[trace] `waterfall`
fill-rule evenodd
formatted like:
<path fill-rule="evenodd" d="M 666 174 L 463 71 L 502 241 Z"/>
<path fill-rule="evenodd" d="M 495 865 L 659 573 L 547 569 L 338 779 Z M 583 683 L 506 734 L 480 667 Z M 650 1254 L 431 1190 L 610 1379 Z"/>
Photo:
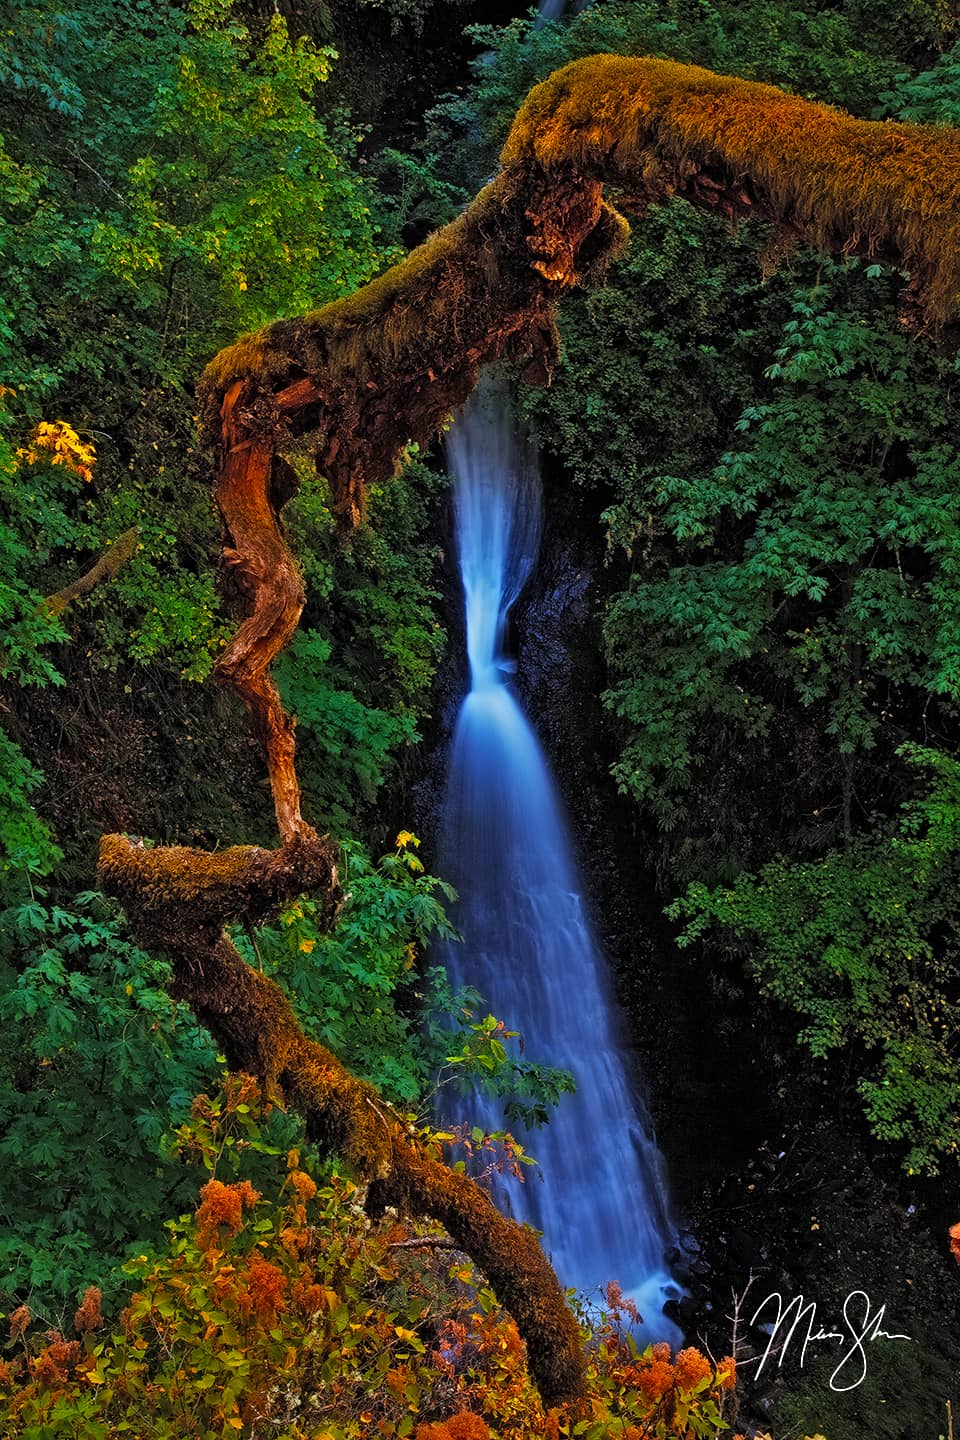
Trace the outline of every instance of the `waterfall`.
<path fill-rule="evenodd" d="M 526 1170 L 525 1184 L 498 1185 L 497 1203 L 538 1229 L 563 1283 L 596 1295 L 597 1286 L 616 1280 L 641 1309 L 644 1338 L 678 1340 L 679 1332 L 661 1312 L 666 1295 L 680 1293 L 665 1270 L 664 1251 L 676 1238 L 668 1214 L 664 1170 L 646 1108 L 631 1082 L 604 958 L 591 931 L 562 804 L 541 747 L 510 686 L 513 664 L 506 654 L 508 615 L 534 567 L 539 541 L 541 493 L 536 454 L 512 422 L 505 382 L 489 370 L 447 436 L 447 457 L 452 476 L 459 562 L 465 601 L 470 688 L 458 716 L 450 761 L 441 832 L 441 867 L 461 896 L 454 917 L 464 943 L 445 946 L 444 958 L 454 983 L 474 985 L 495 1014 L 522 1033 L 529 1058 L 574 1072 L 578 1092 L 564 1096 L 550 1124 L 527 1135 L 505 1124 L 496 1102 L 473 1095 L 463 1115 L 490 1130 L 510 1128 L 540 1164 Z"/>

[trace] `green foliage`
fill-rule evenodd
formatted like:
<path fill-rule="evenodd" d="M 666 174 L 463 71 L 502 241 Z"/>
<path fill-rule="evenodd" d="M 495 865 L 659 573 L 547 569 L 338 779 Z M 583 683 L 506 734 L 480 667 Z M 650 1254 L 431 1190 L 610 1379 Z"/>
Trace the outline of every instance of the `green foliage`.
<path fill-rule="evenodd" d="M 335 931 L 322 934 L 317 925 L 318 904 L 305 897 L 283 912 L 277 925 L 261 929 L 256 944 L 265 972 L 274 976 L 296 1000 L 297 1013 L 309 1034 L 331 1049 L 354 1072 L 371 1081 L 390 1101 L 409 1103 L 420 1099 L 451 1040 L 441 1022 L 447 1005 L 456 1013 L 463 1002 L 448 995 L 436 970 L 420 975 L 417 962 L 431 939 L 453 936 L 442 902 L 454 898 L 450 886 L 425 872 L 415 852 L 416 838 L 402 831 L 396 849 L 374 864 L 356 841 L 343 846 L 340 876 L 348 898 Z M 409 1012 L 419 1005 L 427 1011 L 421 1034 Z"/>
<path fill-rule="evenodd" d="M 881 828 L 816 861 L 801 864 L 781 857 L 754 874 L 742 874 L 733 886 L 713 889 L 694 883 L 667 913 L 687 921 L 680 944 L 691 944 L 715 926 L 748 945 L 748 963 L 765 992 L 803 1018 L 800 1039 L 818 1059 L 842 1047 L 861 1056 L 858 1087 L 870 1127 L 879 1139 L 910 1146 L 903 1165 L 911 1172 L 933 1173 L 960 1154 L 960 1010 L 956 999 L 960 964 L 960 763 L 938 752 L 908 745 L 904 758 L 929 772 L 927 795 L 906 805 L 895 828 Z"/>
<path fill-rule="evenodd" d="M 407 831 L 400 831 L 395 849 L 374 864 L 358 841 L 345 842 L 341 852 L 341 879 L 348 898 L 336 928 L 327 934 L 318 929 L 318 904 L 304 896 L 281 914 L 278 924 L 258 930 L 256 949 L 242 931 L 233 937 L 252 963 L 260 963 L 295 999 L 297 1012 L 308 1033 L 328 1047 L 353 1071 L 373 1083 L 390 1103 L 422 1106 L 450 1082 L 470 1090 L 477 1083 L 491 1093 L 510 1097 L 509 1118 L 542 1122 L 561 1094 L 574 1088 L 570 1074 L 509 1056 L 503 1042 L 517 1036 L 492 1016 L 475 1019 L 484 1002 L 471 987 L 452 992 L 444 968 L 421 963 L 430 943 L 457 938 L 443 907 L 456 896 L 449 884 L 426 872 L 417 854 L 419 839 Z"/>
<path fill-rule="evenodd" d="M 364 703 L 350 690 L 339 688 L 329 680 L 332 643 L 313 630 L 300 631 L 275 668 L 285 705 L 297 716 L 306 783 L 312 813 L 322 817 L 322 824 L 342 831 L 359 804 L 372 802 L 385 779 L 394 750 L 418 738 L 412 714 L 395 714 Z"/>
<path fill-rule="evenodd" d="M 726 226 L 678 201 L 656 209 L 633 235 L 628 253 L 605 284 L 573 299 L 562 311 L 563 362 L 549 390 L 525 391 L 521 398 L 542 444 L 560 458 L 574 482 L 597 492 L 602 502 L 616 496 L 620 505 L 606 517 L 613 542 L 643 553 L 642 538 L 650 533 L 657 496 L 656 479 L 666 454 L 678 469 L 691 468 L 717 448 L 755 382 L 754 348 L 771 336 L 780 287 L 767 295 L 759 292 L 759 236 L 747 227 L 732 239 Z"/>
<path fill-rule="evenodd" d="M 804 712 L 836 749 L 830 786 L 806 817 L 811 841 L 851 829 L 858 758 L 902 735 L 913 707 L 940 697 L 954 703 L 960 678 L 956 641 L 957 457 L 950 440 L 952 360 L 909 337 L 897 326 L 890 284 L 876 269 L 824 264 L 817 286 L 797 294 L 772 366 L 767 400 L 745 407 L 735 428 L 741 437 L 709 474 L 666 474 L 655 481 L 658 523 L 672 542 L 610 607 L 605 630 L 616 682 L 606 700 L 630 724 L 630 737 L 615 772 L 621 785 L 651 807 L 668 828 L 684 821 L 718 722 L 744 759 L 791 713 L 796 728 Z M 630 500 L 608 513 L 614 535 L 630 539 Z"/>
<path fill-rule="evenodd" d="M 157 1237 L 164 1215 L 191 1182 L 180 1165 L 164 1155 L 162 1139 L 171 1119 L 183 1118 L 212 1070 L 213 1048 L 188 1015 L 166 993 L 168 966 L 133 947 L 119 920 L 96 895 L 80 896 L 69 909 L 50 903 L 40 893 L 4 913 L 0 979 L 0 1012 L 5 1042 L 0 1071 L 0 1167 L 5 1175 L 0 1209 L 0 1284 L 7 1299 L 34 1296 L 48 1314 L 71 1302 L 85 1283 L 117 1284 L 123 1250 L 135 1238 Z"/>
<path fill-rule="evenodd" d="M 396 481 L 371 493 L 368 520 L 346 548 L 338 538 L 327 485 L 323 477 L 303 475 L 301 492 L 289 509 L 293 543 L 303 557 L 310 599 L 304 625 L 274 670 L 286 704 L 299 719 L 298 739 L 304 785 L 311 811 L 322 825 L 342 834 L 357 826 L 384 783 L 419 736 L 417 729 L 446 637 L 435 612 L 438 593 L 433 582 L 441 552 L 430 532 L 436 520 L 438 498 L 447 480 L 413 457 Z"/>
<path fill-rule="evenodd" d="M 62 852 L 54 842 L 49 828 L 36 813 L 30 798 L 42 782 L 41 774 L 27 759 L 14 741 L 0 730 L 0 881 L 8 898 L 24 898 L 32 877 L 48 875 L 62 858 Z"/>
<path fill-rule="evenodd" d="M 194 436 L 191 387 L 207 358 L 240 328 L 310 308 L 362 284 L 386 258 L 376 247 L 369 194 L 350 168 L 358 137 L 335 114 L 324 117 L 316 99 L 336 56 L 304 39 L 292 42 L 279 15 L 255 31 L 242 23 L 231 0 L 153 7 L 139 0 L 30 7 L 6 34 L 0 56 L 17 86 L 0 99 L 0 279 L 0 385 L 12 387 L 15 430 L 25 436 L 44 411 L 66 411 L 75 427 L 96 432 L 99 454 L 94 483 L 62 497 L 60 524 L 43 527 L 45 552 L 30 556 L 27 582 L 47 592 L 135 522 L 140 527 L 142 546 L 112 586 L 95 600 L 84 640 L 99 665 L 159 662 L 197 680 L 207 675 L 227 632 L 211 581 L 217 543 L 207 465 Z M 42 57 L 57 33 L 71 38 L 52 70 Z"/>
<path fill-rule="evenodd" d="M 463 1093 L 471 1093 L 478 1089 L 506 1100 L 503 1108 L 506 1119 L 511 1123 L 534 1129 L 548 1122 L 550 1108 L 558 1106 L 564 1093 L 575 1093 L 576 1083 L 570 1071 L 514 1058 L 507 1051 L 505 1041 L 519 1038 L 519 1032 L 507 1029 L 504 1021 L 488 1014 L 481 1020 L 462 1025 L 460 1035 L 455 1038 L 459 1053 L 446 1055 L 435 1084 L 438 1090 L 453 1081 Z M 475 1013 L 477 998 L 469 993 L 473 1011 L 461 1010 L 461 1014 Z M 474 1126 L 472 1138 L 476 1141 L 483 1137 Z M 524 1163 L 534 1163 L 530 1157 L 523 1157 Z"/>
<path fill-rule="evenodd" d="M 937 124 L 955 126 L 960 124 L 960 43 L 956 43 L 948 52 L 940 56 L 932 68 L 915 75 L 903 71 L 895 76 L 895 87 L 880 96 L 882 115 L 919 124 Z"/>
<path fill-rule="evenodd" d="M 343 130 L 332 139 L 330 125 L 319 119 L 312 103 L 316 87 L 328 80 L 335 52 L 328 47 L 317 49 L 306 37 L 291 43 L 284 20 L 276 13 L 256 40 L 238 17 L 233 0 L 196 0 L 176 65 L 174 84 L 157 89 L 150 150 L 130 165 L 123 210 L 105 215 L 92 232 L 93 255 L 105 272 L 130 287 L 135 305 L 144 309 L 166 304 L 170 272 L 181 269 L 180 288 L 189 287 L 193 313 L 206 296 L 220 327 L 229 333 L 258 327 L 282 315 L 301 313 L 333 296 L 353 290 L 369 278 L 377 261 L 368 204 L 343 159 L 355 139 Z"/>

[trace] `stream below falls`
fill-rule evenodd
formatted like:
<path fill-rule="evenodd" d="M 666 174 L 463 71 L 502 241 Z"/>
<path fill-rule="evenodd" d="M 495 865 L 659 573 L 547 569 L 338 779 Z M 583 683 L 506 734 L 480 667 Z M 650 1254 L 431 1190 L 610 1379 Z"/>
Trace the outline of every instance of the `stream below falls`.
<path fill-rule="evenodd" d="M 525 1169 L 525 1183 L 497 1179 L 494 1198 L 503 1210 L 543 1232 L 543 1243 L 563 1284 L 597 1297 L 597 1289 L 615 1280 L 640 1309 L 642 1339 L 680 1341 L 680 1332 L 663 1311 L 663 1303 L 681 1293 L 665 1265 L 664 1253 L 677 1239 L 669 1214 L 665 1173 L 648 1111 L 634 1081 L 603 954 L 591 929 L 563 805 L 540 744 L 512 689 L 513 664 L 507 653 L 508 616 L 535 566 L 540 537 L 541 485 L 535 452 L 514 423 L 505 379 L 488 370 L 446 438 L 447 461 L 453 480 L 458 559 L 465 601 L 470 687 L 457 717 L 441 817 L 440 870 L 460 892 L 453 919 L 464 940 L 444 945 L 442 957 L 454 986 L 473 985 L 494 1014 L 522 1034 L 527 1059 L 574 1072 L 577 1094 L 564 1095 L 549 1124 L 529 1132 L 504 1122 L 501 1103 L 475 1092 L 454 1117 L 493 1131 L 508 1128 L 539 1163 Z"/>

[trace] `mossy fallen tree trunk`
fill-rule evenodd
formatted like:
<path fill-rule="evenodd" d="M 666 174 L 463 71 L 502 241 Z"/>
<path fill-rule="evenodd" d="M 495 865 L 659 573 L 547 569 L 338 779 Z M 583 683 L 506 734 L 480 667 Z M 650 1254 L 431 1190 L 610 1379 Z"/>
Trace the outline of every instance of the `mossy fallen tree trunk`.
<path fill-rule="evenodd" d="M 873 256 L 909 270 L 903 316 L 919 329 L 953 323 L 960 303 L 960 134 L 946 130 L 859 121 L 772 89 L 661 61 L 598 56 L 569 65 L 532 91 L 517 117 L 502 157 L 502 170 L 457 220 L 361 292 L 302 318 L 277 322 L 220 353 L 202 379 L 204 433 L 217 450 L 216 498 L 225 524 L 224 569 L 247 603 L 247 615 L 217 668 L 217 678 L 239 692 L 264 747 L 282 844 L 276 851 L 240 846 L 214 855 L 180 848 L 147 849 L 118 836 L 105 836 L 100 856 L 103 885 L 122 900 L 138 937 L 172 956 L 175 992 L 188 1001 L 234 1065 L 256 1074 L 305 1116 L 310 1134 L 328 1151 L 342 1153 L 368 1181 L 371 1211 L 390 1205 L 440 1220 L 483 1270 L 518 1324 L 545 1404 L 577 1404 L 585 1395 L 585 1368 L 577 1331 L 556 1278 L 530 1235 L 498 1214 L 483 1191 L 418 1151 L 368 1087 L 351 1077 L 331 1054 L 305 1037 L 279 988 L 245 965 L 223 930 L 231 921 L 257 922 L 306 889 L 327 897 L 331 925 L 340 904 L 334 850 L 302 819 L 294 760 L 294 720 L 284 712 L 268 668 L 296 629 L 304 601 L 302 576 L 281 532 L 279 514 L 294 485 L 285 454 L 309 452 L 328 479 L 343 530 L 360 523 L 369 486 L 391 477 L 408 442 L 426 443 L 469 393 L 483 364 L 504 356 L 521 362 L 527 381 L 548 382 L 556 356 L 555 307 L 564 290 L 601 272 L 626 243 L 628 223 L 602 194 L 605 183 L 632 214 L 675 194 L 736 220 L 756 214 L 773 221 L 784 241 Z"/>

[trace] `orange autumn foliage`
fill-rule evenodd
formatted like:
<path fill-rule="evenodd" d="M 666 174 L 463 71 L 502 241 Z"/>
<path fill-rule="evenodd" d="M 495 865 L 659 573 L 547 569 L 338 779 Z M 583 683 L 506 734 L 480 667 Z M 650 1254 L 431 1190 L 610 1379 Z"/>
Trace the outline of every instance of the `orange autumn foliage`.
<path fill-rule="evenodd" d="M 273 1324 L 278 1314 L 287 1308 L 284 1292 L 286 1285 L 286 1277 L 280 1268 L 255 1254 L 248 1263 L 246 1292 L 252 1311 L 261 1322 L 269 1327 Z"/>
<path fill-rule="evenodd" d="M 101 1311 L 101 1304 L 102 1296 L 99 1288 L 91 1286 L 86 1289 L 80 1306 L 75 1313 L 74 1320 L 74 1327 L 78 1334 L 87 1334 L 101 1327 L 104 1323 Z"/>
<path fill-rule="evenodd" d="M 629 1377 L 637 1390 L 647 1399 L 652 1402 L 659 1402 L 673 1386 L 675 1377 L 673 1367 L 666 1361 L 652 1359 L 645 1364 L 638 1365 Z"/>
<path fill-rule="evenodd" d="M 708 1359 L 697 1349 L 688 1347 L 678 1353 L 674 1366 L 676 1383 L 683 1388 L 692 1389 L 702 1380 L 710 1378 L 713 1374 L 713 1367 Z"/>
<path fill-rule="evenodd" d="M 207 1181 L 194 1214 L 173 1221 L 170 1251 L 129 1262 L 138 1284 L 114 1334 L 93 1338 L 102 1321 L 99 1291 L 88 1289 L 75 1316 L 80 1341 L 30 1333 L 32 1317 L 24 1306 L 11 1318 L 21 1356 L 0 1366 L 0 1434 L 7 1440 L 96 1432 L 104 1440 L 162 1433 L 169 1440 L 195 1440 L 199 1433 L 251 1435 L 283 1434 L 306 1440 L 330 1434 L 334 1414 L 337 1440 L 494 1440 L 563 1440 L 578 1422 L 559 1407 L 544 1407 L 531 1378 L 527 1351 L 514 1321 L 462 1256 L 403 1242 L 440 1236 L 389 1216 L 372 1225 L 363 1214 L 356 1185 L 341 1177 L 317 1180 L 301 1168 L 301 1154 L 292 1149 L 269 1199 L 246 1182 Z M 631 1304 L 614 1284 L 607 1291 L 608 1310 L 584 1310 L 589 1392 L 588 1440 L 686 1440 L 730 1421 L 734 1365 L 729 1357 L 716 1366 L 691 1346 L 674 1357 L 664 1342 L 639 1353 L 631 1336 Z M 253 1081 L 229 1078 L 226 1103 L 201 1101 L 177 1135 L 187 1153 L 220 1158 L 238 1100 L 262 1114 L 264 1102 Z"/>
<path fill-rule="evenodd" d="M 201 1190 L 201 1201 L 196 1211 L 198 1243 L 201 1248 L 209 1248 L 219 1240 L 219 1226 L 225 1226 L 229 1237 L 235 1237 L 241 1229 L 243 1208 L 255 1206 L 260 1197 L 248 1180 L 233 1184 L 225 1184 L 212 1178 Z"/>
<path fill-rule="evenodd" d="M 955 1260 L 960 1264 L 960 1221 L 949 1228 L 948 1232 L 951 1252 Z"/>
<path fill-rule="evenodd" d="M 307 1173 L 296 1169 L 289 1177 L 289 1183 L 296 1192 L 302 1204 L 305 1204 L 314 1198 L 317 1192 L 317 1185 Z"/>
<path fill-rule="evenodd" d="M 444 1421 L 419 1425 L 414 1440 L 490 1440 L 490 1430 L 484 1421 L 474 1414 L 464 1411 L 450 1417 Z"/>
<path fill-rule="evenodd" d="M 727 1356 L 720 1360 L 718 1368 L 718 1383 L 721 1389 L 733 1391 L 736 1386 L 737 1371 L 735 1357 Z"/>

